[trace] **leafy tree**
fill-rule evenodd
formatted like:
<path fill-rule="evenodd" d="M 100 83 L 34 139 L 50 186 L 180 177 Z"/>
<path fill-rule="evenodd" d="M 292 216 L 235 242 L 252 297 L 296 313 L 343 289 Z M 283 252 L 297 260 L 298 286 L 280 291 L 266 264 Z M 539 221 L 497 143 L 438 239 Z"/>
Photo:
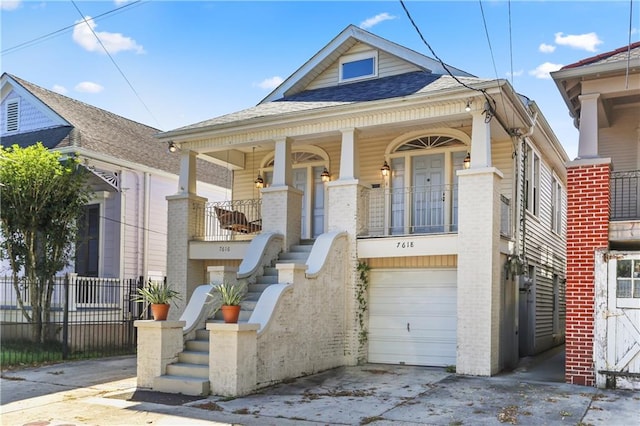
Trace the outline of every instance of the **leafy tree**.
<path fill-rule="evenodd" d="M 77 234 L 77 220 L 90 196 L 90 191 L 84 170 L 74 158 L 63 159 L 60 153 L 47 150 L 40 142 L 25 148 L 14 145 L 10 147 L 0 147 L 0 232 L 2 236 L 0 243 L 0 255 L 9 260 L 12 270 L 13 283 L 18 299 L 18 303 L 23 315 L 32 325 L 32 339 L 37 342 L 44 342 L 50 334 L 50 312 L 55 274 L 67 266 Z M 21 271 L 24 273 L 24 282 L 28 287 L 30 310 L 26 307 L 19 288 Z"/>

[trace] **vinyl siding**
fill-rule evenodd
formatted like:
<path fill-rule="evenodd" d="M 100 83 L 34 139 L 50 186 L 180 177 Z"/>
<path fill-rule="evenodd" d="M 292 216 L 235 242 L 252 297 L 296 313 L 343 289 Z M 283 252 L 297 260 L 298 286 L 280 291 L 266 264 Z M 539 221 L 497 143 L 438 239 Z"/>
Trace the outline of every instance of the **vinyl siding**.
<path fill-rule="evenodd" d="M 382 51 L 378 51 L 378 77 L 383 77 L 421 70 L 419 68 L 394 56 L 388 54 Z M 305 90 L 311 90 L 325 87 L 336 86 L 339 82 L 339 60 L 336 61 L 307 86 Z M 369 51 L 373 49 L 369 45 L 362 43 L 358 43 L 342 56 Z"/>
<path fill-rule="evenodd" d="M 551 185 L 553 173 L 546 158 L 535 148 L 540 158 L 539 214 L 535 216 L 529 212 L 525 213 L 526 228 L 525 237 L 525 255 L 531 265 L 536 265 L 535 290 L 535 314 L 534 351 L 538 353 L 551 347 L 560 342 L 554 339 L 552 326 L 553 322 L 553 275 L 557 274 L 562 281 L 565 277 L 566 257 L 565 249 L 566 245 L 566 181 L 563 170 L 557 178 L 562 186 L 563 207 L 562 212 L 562 232 L 560 236 L 551 230 L 552 218 L 551 196 L 552 194 Z M 565 307 L 564 296 L 564 290 L 562 287 L 559 306 L 560 312 L 560 334 L 564 336 Z"/>
<path fill-rule="evenodd" d="M 599 152 L 602 157 L 611 157 L 614 171 L 630 171 L 640 169 L 640 154 L 639 150 L 640 138 L 638 135 L 638 131 L 640 112 L 638 108 L 619 109 L 620 114 L 616 119 L 615 126 L 600 129 L 599 134 Z"/>
<path fill-rule="evenodd" d="M 379 258 L 363 259 L 372 269 L 401 268 L 457 268 L 457 255 L 440 255 L 438 256 L 427 256 L 405 257 L 395 257 Z"/>

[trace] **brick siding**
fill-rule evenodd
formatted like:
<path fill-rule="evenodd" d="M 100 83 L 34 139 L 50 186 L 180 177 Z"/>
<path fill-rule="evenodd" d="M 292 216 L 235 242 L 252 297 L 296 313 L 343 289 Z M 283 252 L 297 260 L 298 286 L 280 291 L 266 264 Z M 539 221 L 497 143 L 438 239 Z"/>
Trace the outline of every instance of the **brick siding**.
<path fill-rule="evenodd" d="M 594 295 L 594 253 L 596 248 L 606 248 L 608 244 L 608 227 L 610 211 L 610 164 L 602 164 L 568 167 L 567 253 L 566 314 L 566 356 L 565 379 L 568 383 L 590 386 L 595 386 L 595 377 L 593 363 L 594 319 L 595 300 Z"/>

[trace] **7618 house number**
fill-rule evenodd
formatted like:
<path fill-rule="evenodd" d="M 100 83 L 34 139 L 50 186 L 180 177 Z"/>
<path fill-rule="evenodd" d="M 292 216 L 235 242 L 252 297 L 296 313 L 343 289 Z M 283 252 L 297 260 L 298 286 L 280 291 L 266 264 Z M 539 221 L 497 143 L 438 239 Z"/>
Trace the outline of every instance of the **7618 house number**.
<path fill-rule="evenodd" d="M 396 243 L 396 248 L 398 249 L 413 248 L 414 246 L 414 242 L 412 241 L 400 241 Z"/>

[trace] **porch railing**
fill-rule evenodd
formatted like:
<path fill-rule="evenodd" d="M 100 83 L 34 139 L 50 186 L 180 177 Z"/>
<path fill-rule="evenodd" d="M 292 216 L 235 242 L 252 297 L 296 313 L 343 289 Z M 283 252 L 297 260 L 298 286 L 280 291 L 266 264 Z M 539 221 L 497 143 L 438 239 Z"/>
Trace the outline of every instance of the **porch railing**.
<path fill-rule="evenodd" d="M 611 221 L 636 220 L 640 219 L 640 171 L 613 172 L 611 176 Z"/>
<path fill-rule="evenodd" d="M 433 185 L 429 186 L 396 188 L 373 188 L 363 192 L 365 208 L 365 225 L 359 236 L 372 236 L 444 233 L 457 232 L 458 222 L 458 193 L 456 185 Z"/>
<path fill-rule="evenodd" d="M 259 233 L 262 228 L 261 199 L 247 199 L 245 200 L 239 200 L 216 202 L 211 202 L 204 204 L 195 204 L 193 208 L 196 209 L 196 229 L 201 230 L 192 237 L 197 240 L 208 241 L 227 241 L 241 239 L 245 236 Z"/>

